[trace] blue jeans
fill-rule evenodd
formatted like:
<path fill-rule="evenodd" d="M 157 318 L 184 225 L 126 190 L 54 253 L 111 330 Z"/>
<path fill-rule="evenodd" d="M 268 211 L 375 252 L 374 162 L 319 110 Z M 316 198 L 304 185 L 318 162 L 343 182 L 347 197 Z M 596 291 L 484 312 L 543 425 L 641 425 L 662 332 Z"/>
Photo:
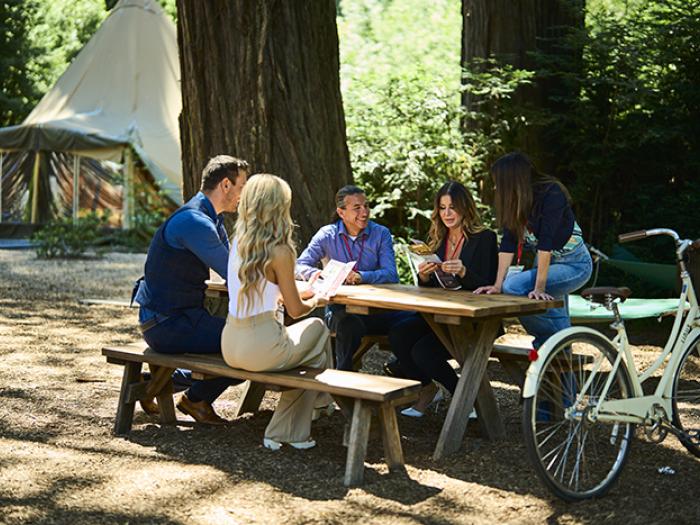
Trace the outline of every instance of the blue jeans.
<path fill-rule="evenodd" d="M 520 317 L 519 320 L 528 333 L 534 336 L 533 347 L 538 348 L 551 336 L 558 332 L 571 326 L 568 305 L 568 295 L 578 289 L 586 283 L 592 274 L 592 261 L 586 245 L 582 243 L 572 251 L 561 256 L 552 255 L 546 283 L 545 291 L 556 299 L 564 300 L 564 306 L 559 308 L 550 308 L 543 314 L 538 314 Z M 535 260 L 535 267 L 525 271 L 510 275 L 505 279 L 502 289 L 503 293 L 519 296 L 527 296 L 535 287 L 537 271 L 537 260 Z"/>
<path fill-rule="evenodd" d="M 344 305 L 330 305 L 326 308 L 325 319 L 326 323 L 330 330 L 336 333 L 335 344 L 336 368 L 340 370 L 353 371 L 352 360 L 355 351 L 359 348 L 362 338 L 366 335 L 386 335 L 395 324 L 414 315 L 414 312 L 398 311 L 367 315 L 348 314 Z"/>

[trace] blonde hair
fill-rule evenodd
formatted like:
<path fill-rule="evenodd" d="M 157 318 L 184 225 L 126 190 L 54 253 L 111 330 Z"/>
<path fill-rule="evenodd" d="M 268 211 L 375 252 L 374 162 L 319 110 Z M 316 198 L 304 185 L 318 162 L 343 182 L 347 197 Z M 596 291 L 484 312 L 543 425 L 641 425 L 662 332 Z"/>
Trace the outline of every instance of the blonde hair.
<path fill-rule="evenodd" d="M 262 299 L 266 271 L 271 261 L 272 253 L 277 246 L 287 246 L 296 259 L 296 251 L 292 238 L 294 225 L 290 214 L 292 193 L 290 187 L 282 178 L 269 174 L 255 174 L 248 182 L 242 192 L 239 204 L 234 236 L 237 242 L 237 254 L 240 259 L 238 274 L 241 284 L 238 296 L 238 310 L 249 310 L 252 306 L 255 295 Z"/>

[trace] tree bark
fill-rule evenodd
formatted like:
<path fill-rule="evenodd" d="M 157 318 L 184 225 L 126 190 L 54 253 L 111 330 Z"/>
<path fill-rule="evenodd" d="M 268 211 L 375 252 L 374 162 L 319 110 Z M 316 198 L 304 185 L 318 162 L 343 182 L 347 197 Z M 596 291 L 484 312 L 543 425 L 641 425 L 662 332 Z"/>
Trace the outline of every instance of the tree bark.
<path fill-rule="evenodd" d="M 473 59 L 495 57 L 500 61 L 521 69 L 537 70 L 539 66 L 532 52 L 538 52 L 545 55 L 574 54 L 571 64 L 575 67 L 576 59 L 580 59 L 580 49 L 573 49 L 568 45 L 561 45 L 571 30 L 583 28 L 585 0 L 462 0 L 463 27 L 461 67 L 471 67 Z M 520 89 L 516 96 L 516 102 L 527 102 L 538 108 L 562 109 L 557 96 L 572 88 L 557 77 L 539 75 L 535 80 L 534 85 Z M 547 157 L 540 149 L 544 147 L 537 129 L 523 138 L 523 146 L 535 157 Z M 472 102 L 471 94 L 463 92 L 462 103 L 465 108 L 470 109 Z"/>
<path fill-rule="evenodd" d="M 183 165 L 184 198 L 189 198 L 198 190 L 203 167 L 210 156 L 225 153 L 245 159 L 251 164 L 253 172 L 275 173 L 289 182 L 294 193 L 292 213 L 300 228 L 300 240 L 305 243 L 321 225 L 327 223 L 334 208 L 334 193 L 340 187 L 352 181 L 339 81 L 339 56 L 335 2 L 331 0 L 296 2 L 277 0 L 178 0 L 178 36 L 182 77 L 183 110 L 180 119 Z"/>

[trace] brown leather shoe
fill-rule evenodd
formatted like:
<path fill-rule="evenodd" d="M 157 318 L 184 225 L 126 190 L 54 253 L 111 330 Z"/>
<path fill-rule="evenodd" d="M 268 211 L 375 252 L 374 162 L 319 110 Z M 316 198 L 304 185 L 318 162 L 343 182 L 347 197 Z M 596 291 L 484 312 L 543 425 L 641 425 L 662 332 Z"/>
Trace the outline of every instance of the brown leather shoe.
<path fill-rule="evenodd" d="M 159 415 L 160 411 L 156 399 L 154 398 L 146 398 L 141 400 L 140 398 L 139 403 L 144 412 L 149 415 Z"/>
<path fill-rule="evenodd" d="M 211 405 L 205 401 L 193 402 L 184 394 L 183 394 L 178 401 L 176 407 L 183 413 L 192 417 L 196 421 L 200 423 L 212 425 L 223 425 L 227 423 L 227 421 L 216 414 Z"/>

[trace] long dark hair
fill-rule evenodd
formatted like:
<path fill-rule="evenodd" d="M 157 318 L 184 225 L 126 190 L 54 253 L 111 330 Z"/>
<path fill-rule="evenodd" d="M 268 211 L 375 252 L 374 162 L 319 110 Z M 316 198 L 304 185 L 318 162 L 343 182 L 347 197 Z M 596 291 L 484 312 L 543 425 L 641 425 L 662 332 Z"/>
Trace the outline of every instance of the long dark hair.
<path fill-rule="evenodd" d="M 450 196 L 455 209 L 462 217 L 462 228 L 467 236 L 477 233 L 485 229 L 484 228 L 474 200 L 468 189 L 460 183 L 455 181 L 449 181 L 442 186 L 438 191 L 434 200 L 434 208 L 431 217 L 431 226 L 429 234 L 429 245 L 433 250 L 437 250 L 444 240 L 447 234 L 447 229 L 439 216 L 440 198 L 446 195 Z"/>
<path fill-rule="evenodd" d="M 527 156 L 519 152 L 513 152 L 500 157 L 491 167 L 490 172 L 495 185 L 495 204 L 497 221 L 500 227 L 506 228 L 516 234 L 519 241 L 523 240 L 528 217 L 533 207 L 534 193 L 533 189 L 538 186 L 555 184 L 562 190 L 570 204 L 572 200 L 567 189 L 557 178 L 538 172 Z"/>

